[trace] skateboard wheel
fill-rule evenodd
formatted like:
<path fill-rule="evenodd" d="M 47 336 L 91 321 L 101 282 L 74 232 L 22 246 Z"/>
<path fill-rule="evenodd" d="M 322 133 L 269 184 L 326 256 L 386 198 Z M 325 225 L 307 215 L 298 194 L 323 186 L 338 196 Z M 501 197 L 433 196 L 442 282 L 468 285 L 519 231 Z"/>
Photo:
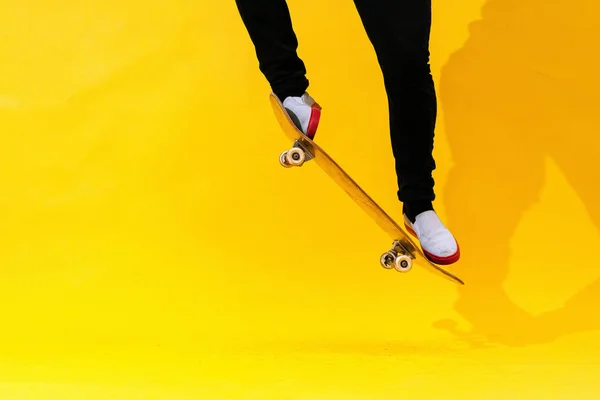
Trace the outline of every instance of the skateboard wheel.
<path fill-rule="evenodd" d="M 286 168 L 291 168 L 292 166 L 287 161 L 287 155 L 288 151 L 285 151 L 281 153 L 279 157 L 279 161 L 282 166 Z"/>
<path fill-rule="evenodd" d="M 393 266 L 398 272 L 402 272 L 404 273 L 410 271 L 412 268 L 412 260 L 409 256 L 403 255 L 401 255 L 397 257 L 396 256 L 395 261 Z"/>
<path fill-rule="evenodd" d="M 386 252 L 381 256 L 380 261 L 381 266 L 386 269 L 390 269 L 394 268 L 394 264 L 396 257 L 396 255 L 392 252 Z"/>
<path fill-rule="evenodd" d="M 288 164 L 292 165 L 293 166 L 302 166 L 305 160 L 305 152 L 298 148 L 293 148 L 289 150 L 288 150 L 285 157 Z"/>

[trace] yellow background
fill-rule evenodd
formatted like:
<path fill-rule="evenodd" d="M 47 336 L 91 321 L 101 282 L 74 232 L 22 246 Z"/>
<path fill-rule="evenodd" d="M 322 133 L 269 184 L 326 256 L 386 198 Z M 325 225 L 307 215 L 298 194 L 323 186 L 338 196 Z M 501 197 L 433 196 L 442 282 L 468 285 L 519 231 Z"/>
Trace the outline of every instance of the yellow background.
<path fill-rule="evenodd" d="M 258 69 L 253 48 L 232 1 L 3 1 L 0 5 L 0 203 L 1 265 L 0 399 L 170 399 L 423 399 L 440 397 L 462 399 L 597 398 L 600 350 L 600 272 L 596 255 L 600 243 L 599 138 L 596 118 L 599 75 L 600 4 L 585 0 L 503 0 L 435 1 L 431 51 L 440 107 L 436 141 L 438 212 L 460 240 L 463 257 L 452 269 L 468 283 L 461 289 L 416 268 L 408 276 L 381 269 L 377 260 L 390 241 L 315 165 L 289 170 L 280 167 L 276 158 L 290 145 L 280 131 L 268 103 L 269 88 Z M 351 0 L 288 1 L 311 83 L 310 93 L 325 107 L 318 140 L 387 211 L 400 218 L 387 125 L 386 100 L 379 68 Z"/>

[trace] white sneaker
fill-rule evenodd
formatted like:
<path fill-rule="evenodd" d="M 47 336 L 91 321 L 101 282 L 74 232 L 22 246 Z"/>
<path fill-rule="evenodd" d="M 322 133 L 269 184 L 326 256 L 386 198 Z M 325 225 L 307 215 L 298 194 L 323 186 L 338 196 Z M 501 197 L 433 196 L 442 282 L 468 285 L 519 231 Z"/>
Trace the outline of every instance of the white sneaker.
<path fill-rule="evenodd" d="M 460 249 L 457 242 L 453 236 L 440 220 L 436 213 L 430 210 L 417 215 L 413 225 L 405 214 L 404 216 L 405 226 L 411 234 L 417 237 L 426 256 L 435 264 L 446 265 L 454 263 L 458 261 L 460 257 Z"/>
<path fill-rule="evenodd" d="M 301 97 L 287 97 L 283 102 L 283 104 L 295 125 L 306 135 L 311 139 L 315 136 L 320 119 L 321 113 L 321 107 L 308 93 L 304 93 Z"/>

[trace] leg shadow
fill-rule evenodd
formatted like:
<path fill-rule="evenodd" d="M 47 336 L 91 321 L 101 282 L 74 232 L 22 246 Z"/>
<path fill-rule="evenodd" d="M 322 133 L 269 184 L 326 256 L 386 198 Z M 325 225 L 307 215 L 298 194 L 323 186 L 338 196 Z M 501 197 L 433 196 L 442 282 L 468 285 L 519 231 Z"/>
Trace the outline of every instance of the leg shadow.
<path fill-rule="evenodd" d="M 520 346 L 551 341 L 567 334 L 600 329 L 600 318 L 594 318 L 593 310 L 600 304 L 600 279 L 574 296 L 563 307 L 536 317 L 517 306 L 502 288 L 509 269 L 510 241 L 524 212 L 536 201 L 544 185 L 544 158 L 551 157 L 558 164 L 585 205 L 594 223 L 600 228 L 600 192 L 595 185 L 599 181 L 600 138 L 594 116 L 595 94 L 600 90 L 600 79 L 586 72 L 598 70 L 600 59 L 595 51 L 599 46 L 600 28 L 595 19 L 600 11 L 600 5 L 586 0 L 543 2 L 539 0 L 489 0 L 483 8 L 482 19 L 470 25 L 470 37 L 462 48 L 454 54 L 442 70 L 439 95 L 444 111 L 446 131 L 455 163 L 451 172 L 444 200 L 449 223 L 464 249 L 462 258 L 453 270 L 468 283 L 460 292 L 455 308 L 472 326 L 471 332 L 459 332 L 452 321 L 439 321 L 437 326 L 474 345 L 497 344 Z M 581 71 L 583 55 L 587 57 L 585 71 Z"/>

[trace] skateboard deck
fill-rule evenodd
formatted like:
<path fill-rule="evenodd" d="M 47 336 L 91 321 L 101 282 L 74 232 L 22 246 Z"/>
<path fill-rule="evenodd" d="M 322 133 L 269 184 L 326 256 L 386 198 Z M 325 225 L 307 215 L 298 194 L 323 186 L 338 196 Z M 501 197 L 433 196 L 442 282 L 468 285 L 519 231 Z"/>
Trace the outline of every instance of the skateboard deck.
<path fill-rule="evenodd" d="M 296 127 L 283 105 L 276 95 L 271 92 L 270 101 L 276 117 L 285 135 L 293 144 L 292 148 L 280 154 L 280 164 L 285 167 L 301 166 L 306 162 L 312 160 L 339 186 L 349 195 L 352 200 L 366 212 L 393 241 L 391 249 L 384 253 L 380 259 L 381 266 L 387 269 L 394 269 L 400 272 L 407 272 L 412 269 L 413 261 L 417 262 L 429 271 L 454 283 L 465 285 L 461 279 L 429 261 L 421 249 L 411 238 L 367 193 L 318 145 Z"/>

